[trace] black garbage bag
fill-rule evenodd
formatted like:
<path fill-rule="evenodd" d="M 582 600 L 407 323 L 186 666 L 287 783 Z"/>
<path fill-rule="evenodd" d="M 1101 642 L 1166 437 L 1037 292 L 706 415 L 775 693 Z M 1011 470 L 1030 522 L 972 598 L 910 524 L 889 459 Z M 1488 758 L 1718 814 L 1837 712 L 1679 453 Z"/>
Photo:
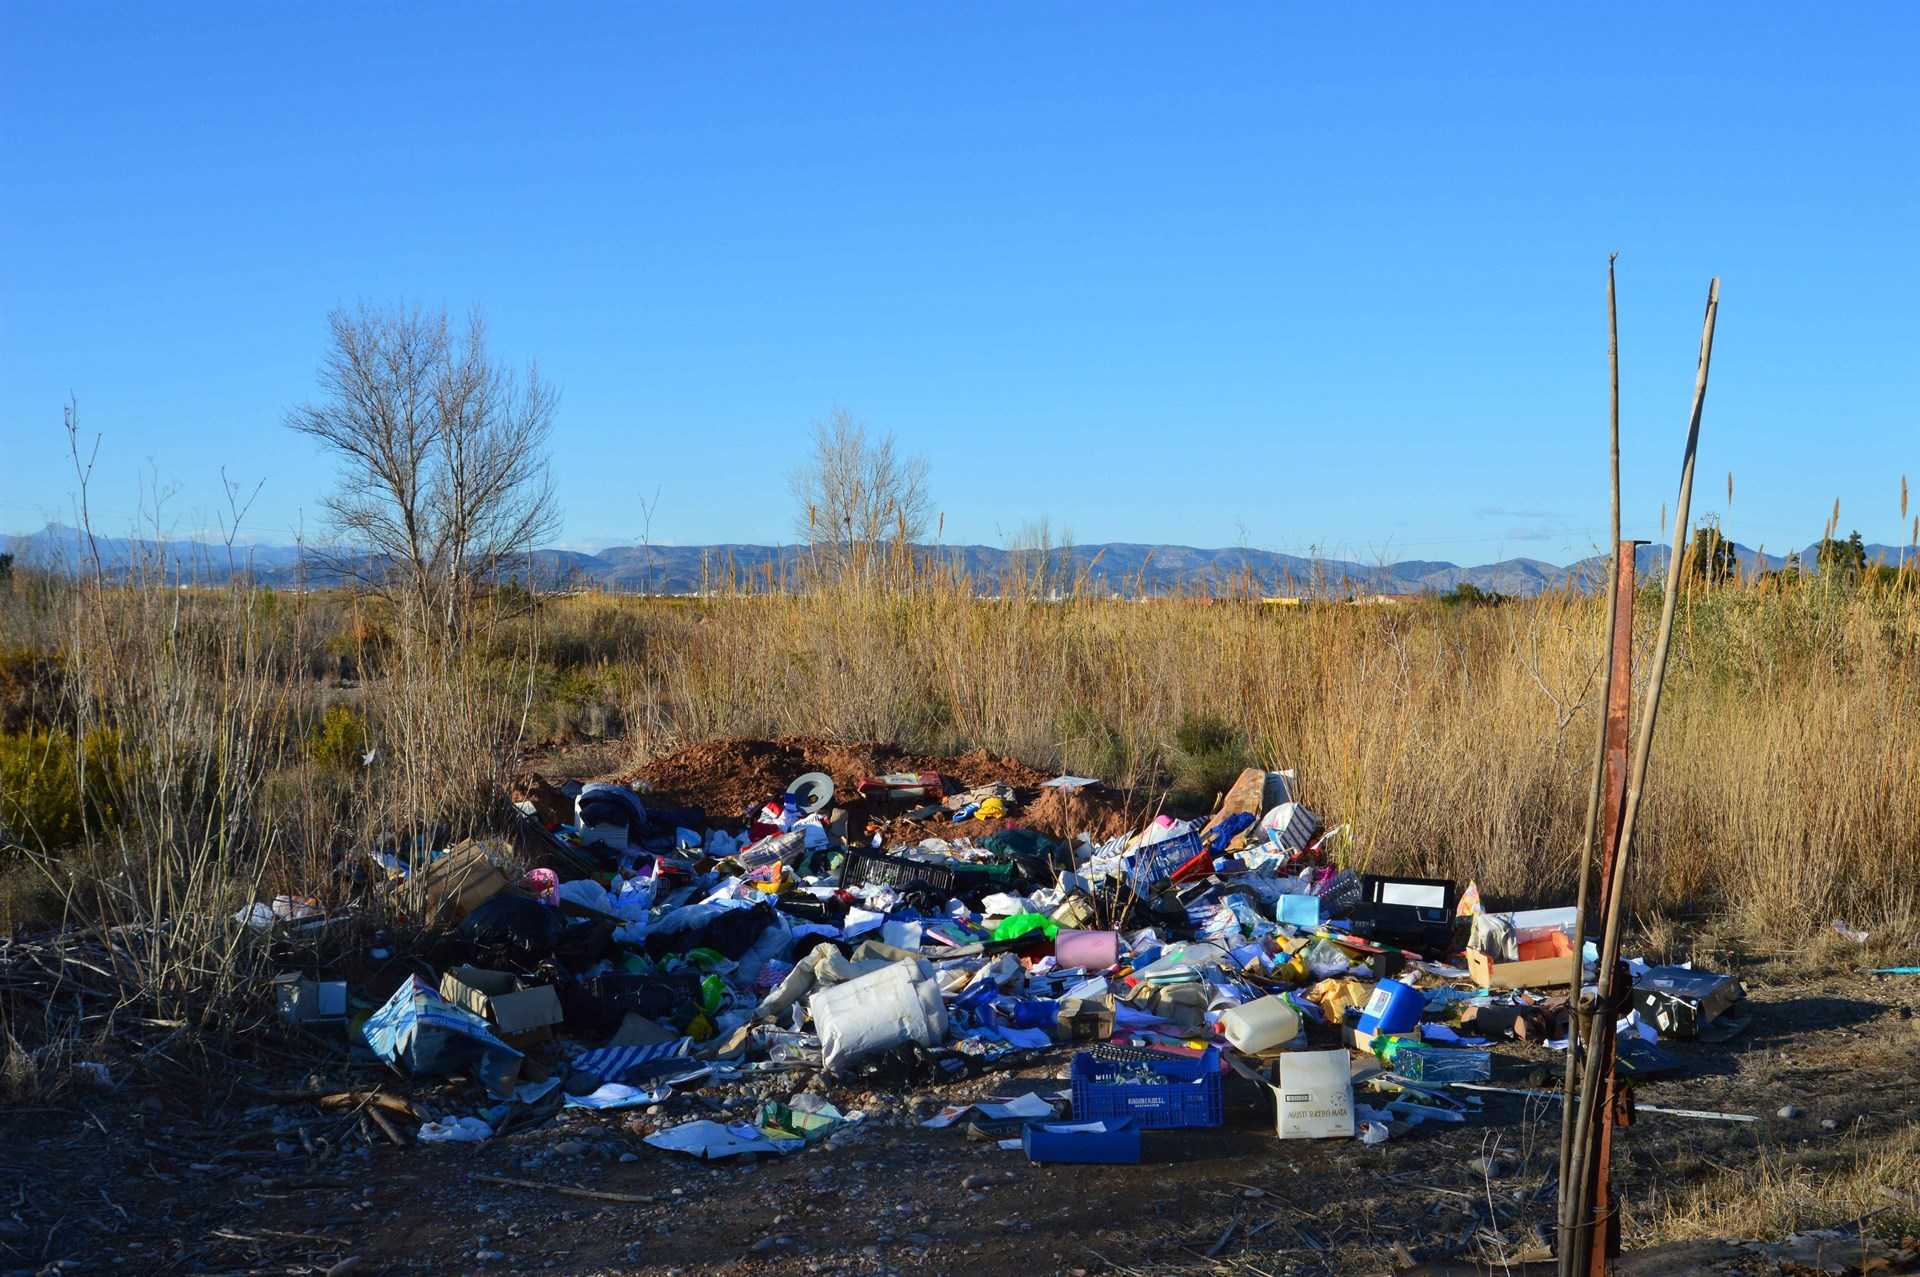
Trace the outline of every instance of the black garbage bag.
<path fill-rule="evenodd" d="M 1049 885 L 1056 881 L 1061 872 L 1073 870 L 1074 861 L 1071 849 L 1064 843 L 1033 830 L 1016 828 L 998 831 L 982 839 L 981 846 L 1006 862 L 1013 864 L 1022 877 L 1033 883 Z"/>
<path fill-rule="evenodd" d="M 663 1022 L 697 998 L 697 982 L 692 976 L 654 973 L 638 974 L 615 971 L 583 979 L 567 976 L 555 980 L 569 1033 L 598 1038 L 616 1031 L 628 1012 Z"/>
<path fill-rule="evenodd" d="M 456 938 L 469 944 L 478 952 L 503 954 L 521 966 L 530 967 L 553 957 L 566 929 L 566 919 L 555 909 L 529 897 L 500 893 L 485 901 L 464 919 L 454 933 Z"/>
<path fill-rule="evenodd" d="M 615 923 L 600 919 L 567 918 L 562 916 L 566 926 L 553 950 L 554 959 L 570 968 L 582 969 L 592 966 L 601 960 L 614 956 L 613 934 L 618 928 Z"/>
<path fill-rule="evenodd" d="M 739 959 L 774 921 L 774 908 L 763 902 L 746 909 L 728 909 L 701 926 L 675 932 L 650 934 L 645 941 L 647 954 L 656 959 L 701 948 L 713 949 L 729 959 Z"/>

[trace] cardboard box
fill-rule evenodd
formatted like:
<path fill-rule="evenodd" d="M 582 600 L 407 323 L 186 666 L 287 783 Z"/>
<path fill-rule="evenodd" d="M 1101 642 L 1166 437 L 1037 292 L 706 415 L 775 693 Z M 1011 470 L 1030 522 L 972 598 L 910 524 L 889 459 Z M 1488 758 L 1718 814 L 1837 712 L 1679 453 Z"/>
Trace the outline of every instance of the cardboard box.
<path fill-rule="evenodd" d="M 495 1026 L 503 1040 L 517 1049 L 551 1039 L 553 1025 L 563 1022 L 562 1008 L 555 990 L 548 985 L 526 986 L 518 975 L 463 965 L 444 974 L 439 992 L 446 1000 L 482 1016 Z"/>
<path fill-rule="evenodd" d="M 409 879 L 429 920 L 458 921 L 510 885 L 507 876 L 489 857 L 483 844 L 470 840 L 453 848 Z"/>
<path fill-rule="evenodd" d="M 1744 996 L 1744 990 L 1736 979 L 1722 974 L 1679 967 L 1650 967 L 1633 981 L 1631 1001 L 1643 1019 L 1654 1025 L 1663 1037 L 1690 1038 L 1698 1036 Z"/>
<path fill-rule="evenodd" d="M 317 981 L 306 979 L 295 971 L 275 976 L 273 980 L 277 1011 L 287 1024 L 301 1025 L 344 1022 L 348 1007 L 347 984 L 343 981 Z"/>
<path fill-rule="evenodd" d="M 1350 1138 L 1356 1133 L 1349 1053 L 1343 1050 L 1286 1053 L 1280 1058 L 1277 1070 L 1279 1083 L 1275 1090 L 1277 1109 L 1277 1135 L 1283 1139 L 1326 1138 Z"/>
<path fill-rule="evenodd" d="M 1342 1028 L 1342 1040 L 1350 1049 L 1369 1055 L 1374 1055 L 1376 1041 L 1381 1038 L 1396 1037 L 1416 1042 L 1424 1041 L 1420 1025 L 1403 1032 L 1384 1034 L 1363 1031 L 1355 1025 L 1347 1025 Z"/>
<path fill-rule="evenodd" d="M 1471 947 L 1466 952 L 1469 973 L 1481 987 L 1491 989 L 1539 988 L 1568 986 L 1577 988 L 1580 963 L 1573 952 L 1571 937 L 1556 931 L 1536 940 L 1523 942 L 1519 947 L 1521 957 L 1518 961 L 1503 962 Z"/>

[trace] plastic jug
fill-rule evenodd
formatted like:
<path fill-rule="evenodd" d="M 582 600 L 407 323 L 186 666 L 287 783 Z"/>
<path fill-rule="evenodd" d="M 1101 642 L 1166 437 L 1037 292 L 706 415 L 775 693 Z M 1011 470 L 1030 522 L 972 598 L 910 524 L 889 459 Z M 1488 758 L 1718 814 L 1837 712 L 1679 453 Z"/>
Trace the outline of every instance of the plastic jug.
<path fill-rule="evenodd" d="M 1284 997 L 1269 995 L 1232 1008 L 1222 1013 L 1219 1023 L 1226 1040 L 1236 1049 L 1249 1054 L 1256 1054 L 1283 1046 L 1298 1035 L 1300 1028 L 1300 1015 Z"/>
<path fill-rule="evenodd" d="M 1405 1033 L 1420 1023 L 1426 1002 L 1418 991 L 1396 980 L 1381 980 L 1366 1004 L 1357 1025 L 1360 1032 L 1367 1034 L 1388 1034 Z"/>

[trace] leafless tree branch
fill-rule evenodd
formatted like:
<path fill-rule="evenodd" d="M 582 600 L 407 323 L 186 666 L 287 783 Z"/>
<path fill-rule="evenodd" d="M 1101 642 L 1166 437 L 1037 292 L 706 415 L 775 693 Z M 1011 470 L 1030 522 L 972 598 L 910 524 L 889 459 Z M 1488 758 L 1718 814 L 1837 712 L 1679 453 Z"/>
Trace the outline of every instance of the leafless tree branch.
<path fill-rule="evenodd" d="M 322 505 L 343 546 L 325 556 L 331 568 L 374 589 L 403 596 L 449 640 L 462 634 L 475 592 L 559 529 L 559 511 L 545 455 L 559 395 L 531 366 L 523 378 L 496 363 L 487 351 L 485 325 L 476 313 L 456 336 L 443 312 L 363 307 L 330 315 L 331 344 L 319 374 L 321 399 L 290 411 L 287 426 L 320 442 L 342 466 L 338 486 Z"/>

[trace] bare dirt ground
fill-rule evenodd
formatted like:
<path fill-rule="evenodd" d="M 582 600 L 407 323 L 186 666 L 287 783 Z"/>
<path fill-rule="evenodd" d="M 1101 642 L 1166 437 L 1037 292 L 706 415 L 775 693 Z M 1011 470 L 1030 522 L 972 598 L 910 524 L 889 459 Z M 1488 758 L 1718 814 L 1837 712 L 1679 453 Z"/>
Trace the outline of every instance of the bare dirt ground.
<path fill-rule="evenodd" d="M 1249 1085 L 1229 1087 L 1226 1129 L 1150 1136 L 1145 1166 L 1040 1168 L 963 1132 L 920 1130 L 917 1113 L 956 1098 L 1055 1089 L 1068 1059 L 1064 1049 L 1028 1068 L 939 1090 L 829 1092 L 841 1108 L 869 1114 L 859 1129 L 784 1159 L 704 1164 L 648 1147 L 636 1132 L 694 1117 L 747 1110 L 761 1093 L 784 1097 L 807 1080 L 681 1092 L 659 1114 L 573 1111 L 479 1146 L 365 1146 L 343 1137 L 359 1119 L 325 1114 L 311 1102 L 274 1102 L 262 1092 L 381 1085 L 432 1110 L 473 1111 L 473 1099 L 333 1059 L 309 1079 L 295 1042 L 261 1046 L 245 1061 L 176 1048 L 115 1060 L 108 1090 L 65 1089 L 0 1113 L 0 1270 L 151 1273 L 508 1272 L 751 1274 L 1235 1272 L 1281 1274 L 1388 1272 L 1399 1244 L 1414 1258 L 1469 1257 L 1496 1231 L 1510 1254 L 1547 1223 L 1558 1108 L 1493 1096 L 1482 1119 L 1463 1126 L 1423 1126 L 1374 1148 L 1355 1141 L 1280 1142 L 1271 1135 L 1272 1102 Z M 1645 1114 L 1617 1142 L 1629 1245 L 1654 1239 L 1663 1197 L 1742 1208 L 1749 1227 L 1842 1224 L 1860 1214 L 1882 1236 L 1920 1230 L 1910 1162 L 1919 1100 L 1920 978 L 1804 972 L 1791 956 L 1743 966 L 1754 1014 L 1746 1034 L 1723 1045 L 1668 1043 L 1687 1071 L 1637 1088 L 1641 1103 L 1759 1115 L 1750 1125 Z M 1861 1211 L 1776 1193 L 1794 1179 L 1846 1178 L 1877 1204 Z M 1521 1086 L 1557 1057 L 1507 1044 L 1509 1081 Z M 560 1195 L 554 1185 L 631 1197 L 613 1202 Z M 482 1175 L 526 1180 L 541 1188 L 487 1183 Z"/>

